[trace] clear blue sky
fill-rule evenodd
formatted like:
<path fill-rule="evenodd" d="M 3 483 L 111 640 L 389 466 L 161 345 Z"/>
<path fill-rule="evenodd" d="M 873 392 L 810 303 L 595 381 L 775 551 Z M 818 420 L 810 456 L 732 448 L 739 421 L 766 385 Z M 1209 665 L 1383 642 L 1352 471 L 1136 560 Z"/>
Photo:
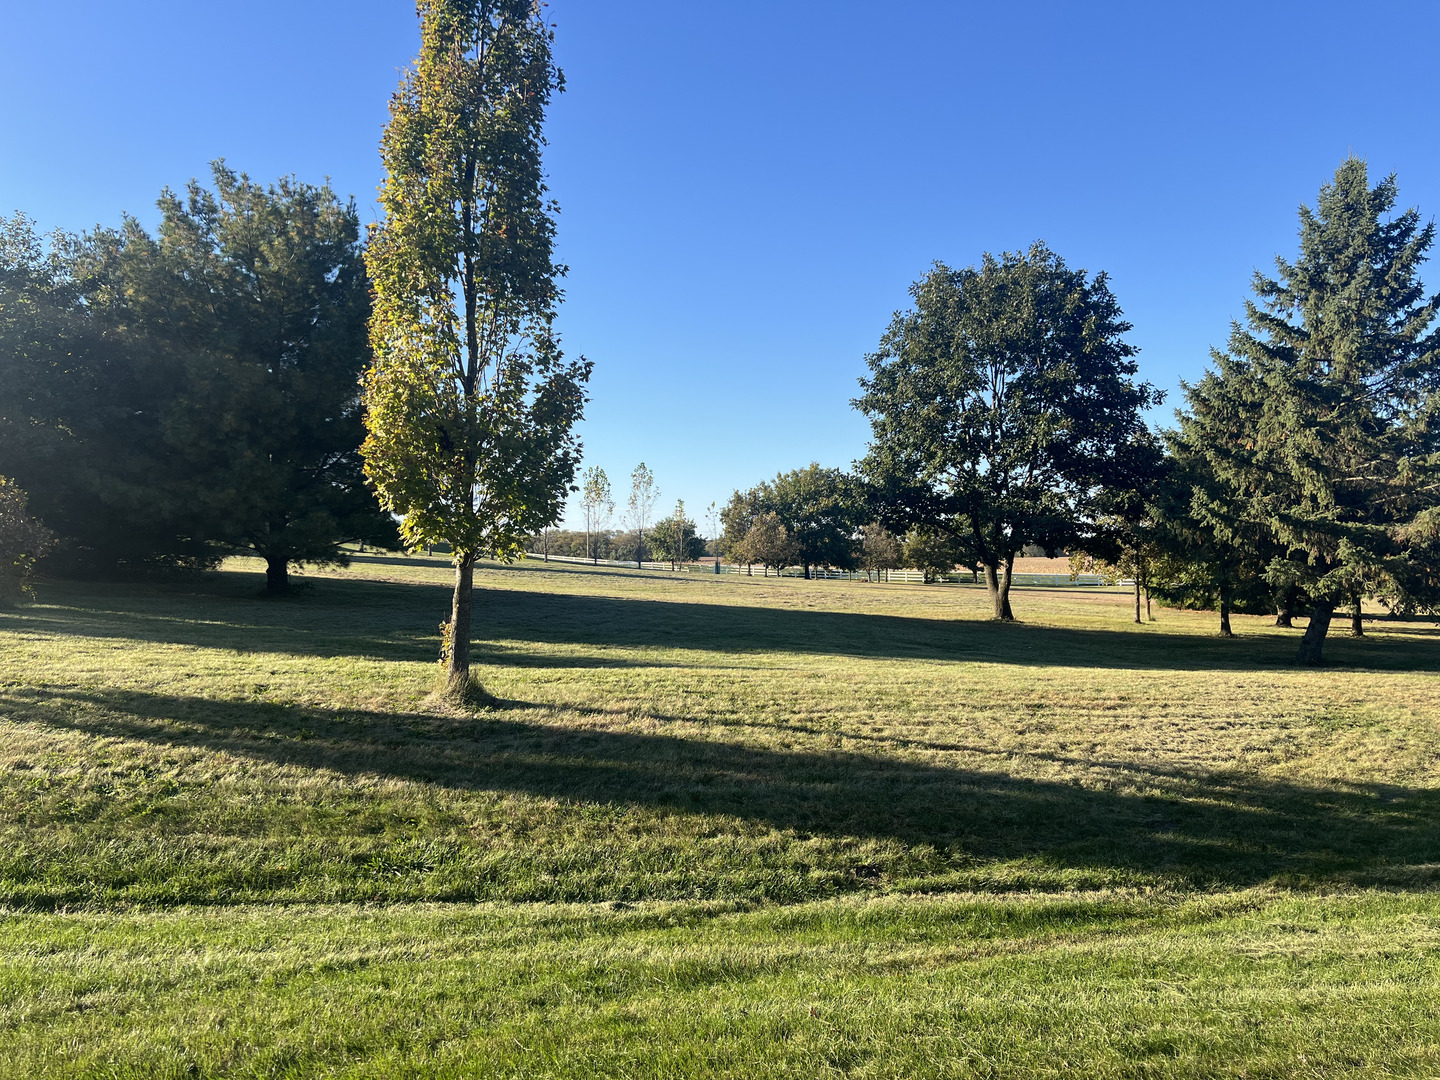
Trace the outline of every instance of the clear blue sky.
<path fill-rule="evenodd" d="M 864 361 L 912 282 L 936 259 L 959 265 L 1042 238 L 1073 265 L 1106 270 L 1134 329 L 1144 377 L 1171 391 L 1161 422 L 1240 310 L 1252 270 L 1295 248 L 1296 212 L 1351 150 L 1400 180 L 1403 202 L 1440 213 L 1438 5 L 1431 3 L 923 3 L 892 5 L 734 0 L 725 4 L 554 0 L 558 55 L 569 85 L 552 110 L 548 166 L 559 203 L 561 258 L 571 266 L 562 324 L 567 348 L 597 362 L 584 438 L 587 462 L 604 466 L 620 494 L 636 461 L 651 464 L 667 506 L 679 495 L 697 515 L 710 500 L 811 460 L 844 466 L 863 453 L 868 426 L 849 408 Z M 254 0 L 247 4 L 77 0 L 59 5 L 0 1 L 0 212 L 27 211 L 45 227 L 114 224 L 124 209 L 153 224 L 159 188 L 180 186 L 218 156 L 262 179 L 292 172 L 315 182 L 326 175 L 371 218 L 387 99 L 418 43 L 414 9 L 404 0 Z"/>

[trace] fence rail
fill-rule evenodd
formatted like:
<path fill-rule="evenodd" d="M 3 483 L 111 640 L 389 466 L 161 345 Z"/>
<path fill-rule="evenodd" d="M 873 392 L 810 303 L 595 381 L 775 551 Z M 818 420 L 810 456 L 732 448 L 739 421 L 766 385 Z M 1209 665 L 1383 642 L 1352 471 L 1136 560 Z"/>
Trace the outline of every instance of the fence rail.
<path fill-rule="evenodd" d="M 689 563 L 674 565 L 668 562 L 643 561 L 637 565 L 636 560 L 610 560 L 527 552 L 525 557 L 556 562 L 672 572 L 715 574 L 732 574 L 761 577 L 803 577 L 803 570 L 797 567 L 789 567 L 779 570 L 762 566 L 746 566 L 742 564 L 719 564 L 709 563 Z M 917 570 L 860 571 L 848 571 L 829 569 L 812 569 L 810 577 L 823 580 L 871 581 L 908 584 L 972 584 L 976 581 L 970 574 L 958 572 L 932 577 L 928 583 L 924 572 Z M 1098 575 L 1084 574 L 1073 576 L 1066 574 L 1018 573 L 1012 575 L 1011 585 L 1061 587 L 1094 587 L 1112 583 Z"/>

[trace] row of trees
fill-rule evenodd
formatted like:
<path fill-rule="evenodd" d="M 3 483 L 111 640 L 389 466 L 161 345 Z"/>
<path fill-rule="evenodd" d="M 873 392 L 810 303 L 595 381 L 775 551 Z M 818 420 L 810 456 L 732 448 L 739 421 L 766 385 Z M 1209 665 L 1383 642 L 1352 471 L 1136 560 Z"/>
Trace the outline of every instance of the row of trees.
<path fill-rule="evenodd" d="M 1072 566 L 1135 580 L 1137 622 L 1150 595 L 1219 610 L 1221 633 L 1229 635 L 1231 611 L 1273 609 L 1281 626 L 1309 612 L 1298 660 L 1317 664 L 1336 607 L 1350 605 L 1358 633 L 1365 596 L 1404 612 L 1440 606 L 1440 339 L 1434 326 L 1440 297 L 1425 295 L 1417 272 L 1435 236 L 1413 208 L 1397 214 L 1394 177 L 1371 186 L 1364 162 L 1351 158 L 1301 215 L 1300 256 L 1256 277 L 1244 317 L 1201 381 L 1187 385 L 1175 428 L 1153 434 L 1142 417 L 1163 395 L 1139 379 L 1126 323 L 1105 276 L 1072 269 L 1042 244 L 957 271 L 939 263 L 911 289 L 914 307 L 896 316 L 873 355 L 856 405 L 872 422 L 872 444 L 852 475 L 813 464 L 735 494 L 723 511 L 722 552 L 741 562 L 875 570 L 904 563 L 940 571 L 964 565 L 985 578 L 997 620 L 1014 618 L 1009 592 L 1014 559 L 1023 549 L 1073 553 Z"/>
<path fill-rule="evenodd" d="M 1351 158 L 1301 215 L 1300 256 L 1256 277 L 1244 317 L 1201 381 L 1187 386 L 1176 429 L 1153 435 L 1140 415 L 1161 396 L 1136 375 L 1128 329 L 1104 276 L 1075 271 L 1041 245 L 958 271 L 939 264 L 912 289 L 915 308 L 897 316 L 869 363 L 857 406 L 870 418 L 874 439 L 858 471 L 881 524 L 896 530 L 921 529 L 949 539 L 962 563 L 982 567 L 999 619 L 1013 618 L 1007 586 L 1015 554 L 1028 544 L 1078 551 L 1129 574 L 1143 587 L 1218 605 L 1225 634 L 1235 603 L 1273 603 L 1283 624 L 1299 609 L 1311 615 L 1298 653 L 1301 663 L 1318 663 L 1335 608 L 1346 605 L 1373 595 L 1397 610 L 1431 609 L 1440 603 L 1440 339 L 1434 326 L 1440 298 L 1425 295 L 1417 272 L 1435 237 L 1413 209 L 1394 214 L 1397 191 L 1393 176 L 1371 186 L 1364 162 Z"/>

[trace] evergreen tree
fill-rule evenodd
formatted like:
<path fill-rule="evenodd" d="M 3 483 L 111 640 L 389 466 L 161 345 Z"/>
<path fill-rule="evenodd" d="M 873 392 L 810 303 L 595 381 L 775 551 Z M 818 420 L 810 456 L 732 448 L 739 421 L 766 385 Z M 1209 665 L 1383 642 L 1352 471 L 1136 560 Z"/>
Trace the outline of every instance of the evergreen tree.
<path fill-rule="evenodd" d="M 1317 665 L 1335 608 L 1377 588 L 1399 603 L 1422 606 L 1437 603 L 1426 525 L 1440 507 L 1440 341 L 1433 326 L 1440 297 L 1426 297 L 1417 273 L 1434 239 L 1434 224 L 1422 225 L 1415 209 L 1392 215 L 1398 192 L 1393 175 L 1371 187 L 1365 163 L 1350 157 L 1321 190 L 1316 207 L 1300 209 L 1300 254 L 1293 263 L 1279 257 L 1274 277 L 1256 273 L 1244 325 L 1234 326 L 1226 353 L 1216 354 L 1214 379 L 1224 387 L 1223 400 L 1239 413 L 1233 435 L 1204 442 L 1205 456 L 1227 493 L 1224 512 L 1245 527 L 1266 529 L 1282 553 L 1267 569 L 1273 584 L 1293 585 L 1311 597 L 1311 617 L 1297 655 L 1300 662 Z"/>
<path fill-rule="evenodd" d="M 109 286 L 96 292 L 96 306 L 134 364 L 176 374 L 161 404 L 163 446 L 181 477 L 179 488 L 200 520 L 194 528 L 207 541 L 257 553 L 266 563 L 267 591 L 285 593 L 292 563 L 345 563 L 347 540 L 394 545 L 396 528 L 365 485 L 358 449 L 364 436 L 357 383 L 369 359 L 366 324 L 370 305 L 355 208 L 330 190 L 285 178 L 267 188 L 217 162 L 212 166 L 213 191 L 191 181 L 184 200 L 168 191 L 158 200 L 163 222 L 153 240 L 131 220 L 123 232 L 97 236 L 96 272 Z"/>
<path fill-rule="evenodd" d="M 166 425 L 172 400 L 185 375 L 184 357 L 128 332 L 123 322 L 107 318 L 117 296 L 123 296 L 128 284 L 106 274 L 104 253 L 130 236 L 144 236 L 132 221 L 124 230 L 83 237 L 60 233 L 41 238 L 26 218 L 0 219 L 0 470 L 30 492 L 30 508 L 50 525 L 58 538 L 46 562 L 60 572 L 85 575 L 148 572 L 209 565 L 221 552 L 206 537 L 193 470 L 166 444 Z"/>

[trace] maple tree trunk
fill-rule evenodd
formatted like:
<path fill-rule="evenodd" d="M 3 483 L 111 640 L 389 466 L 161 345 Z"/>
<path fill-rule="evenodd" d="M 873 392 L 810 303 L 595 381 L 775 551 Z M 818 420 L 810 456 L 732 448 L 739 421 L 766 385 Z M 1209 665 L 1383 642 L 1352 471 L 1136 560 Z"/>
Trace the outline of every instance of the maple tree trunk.
<path fill-rule="evenodd" d="M 451 693 L 462 692 L 468 687 L 470 675 L 470 656 L 474 567 L 476 559 L 474 552 L 457 553 L 455 564 L 455 585 L 452 600 L 452 612 L 448 629 L 449 641 L 449 654 L 446 667 L 447 688 Z"/>

